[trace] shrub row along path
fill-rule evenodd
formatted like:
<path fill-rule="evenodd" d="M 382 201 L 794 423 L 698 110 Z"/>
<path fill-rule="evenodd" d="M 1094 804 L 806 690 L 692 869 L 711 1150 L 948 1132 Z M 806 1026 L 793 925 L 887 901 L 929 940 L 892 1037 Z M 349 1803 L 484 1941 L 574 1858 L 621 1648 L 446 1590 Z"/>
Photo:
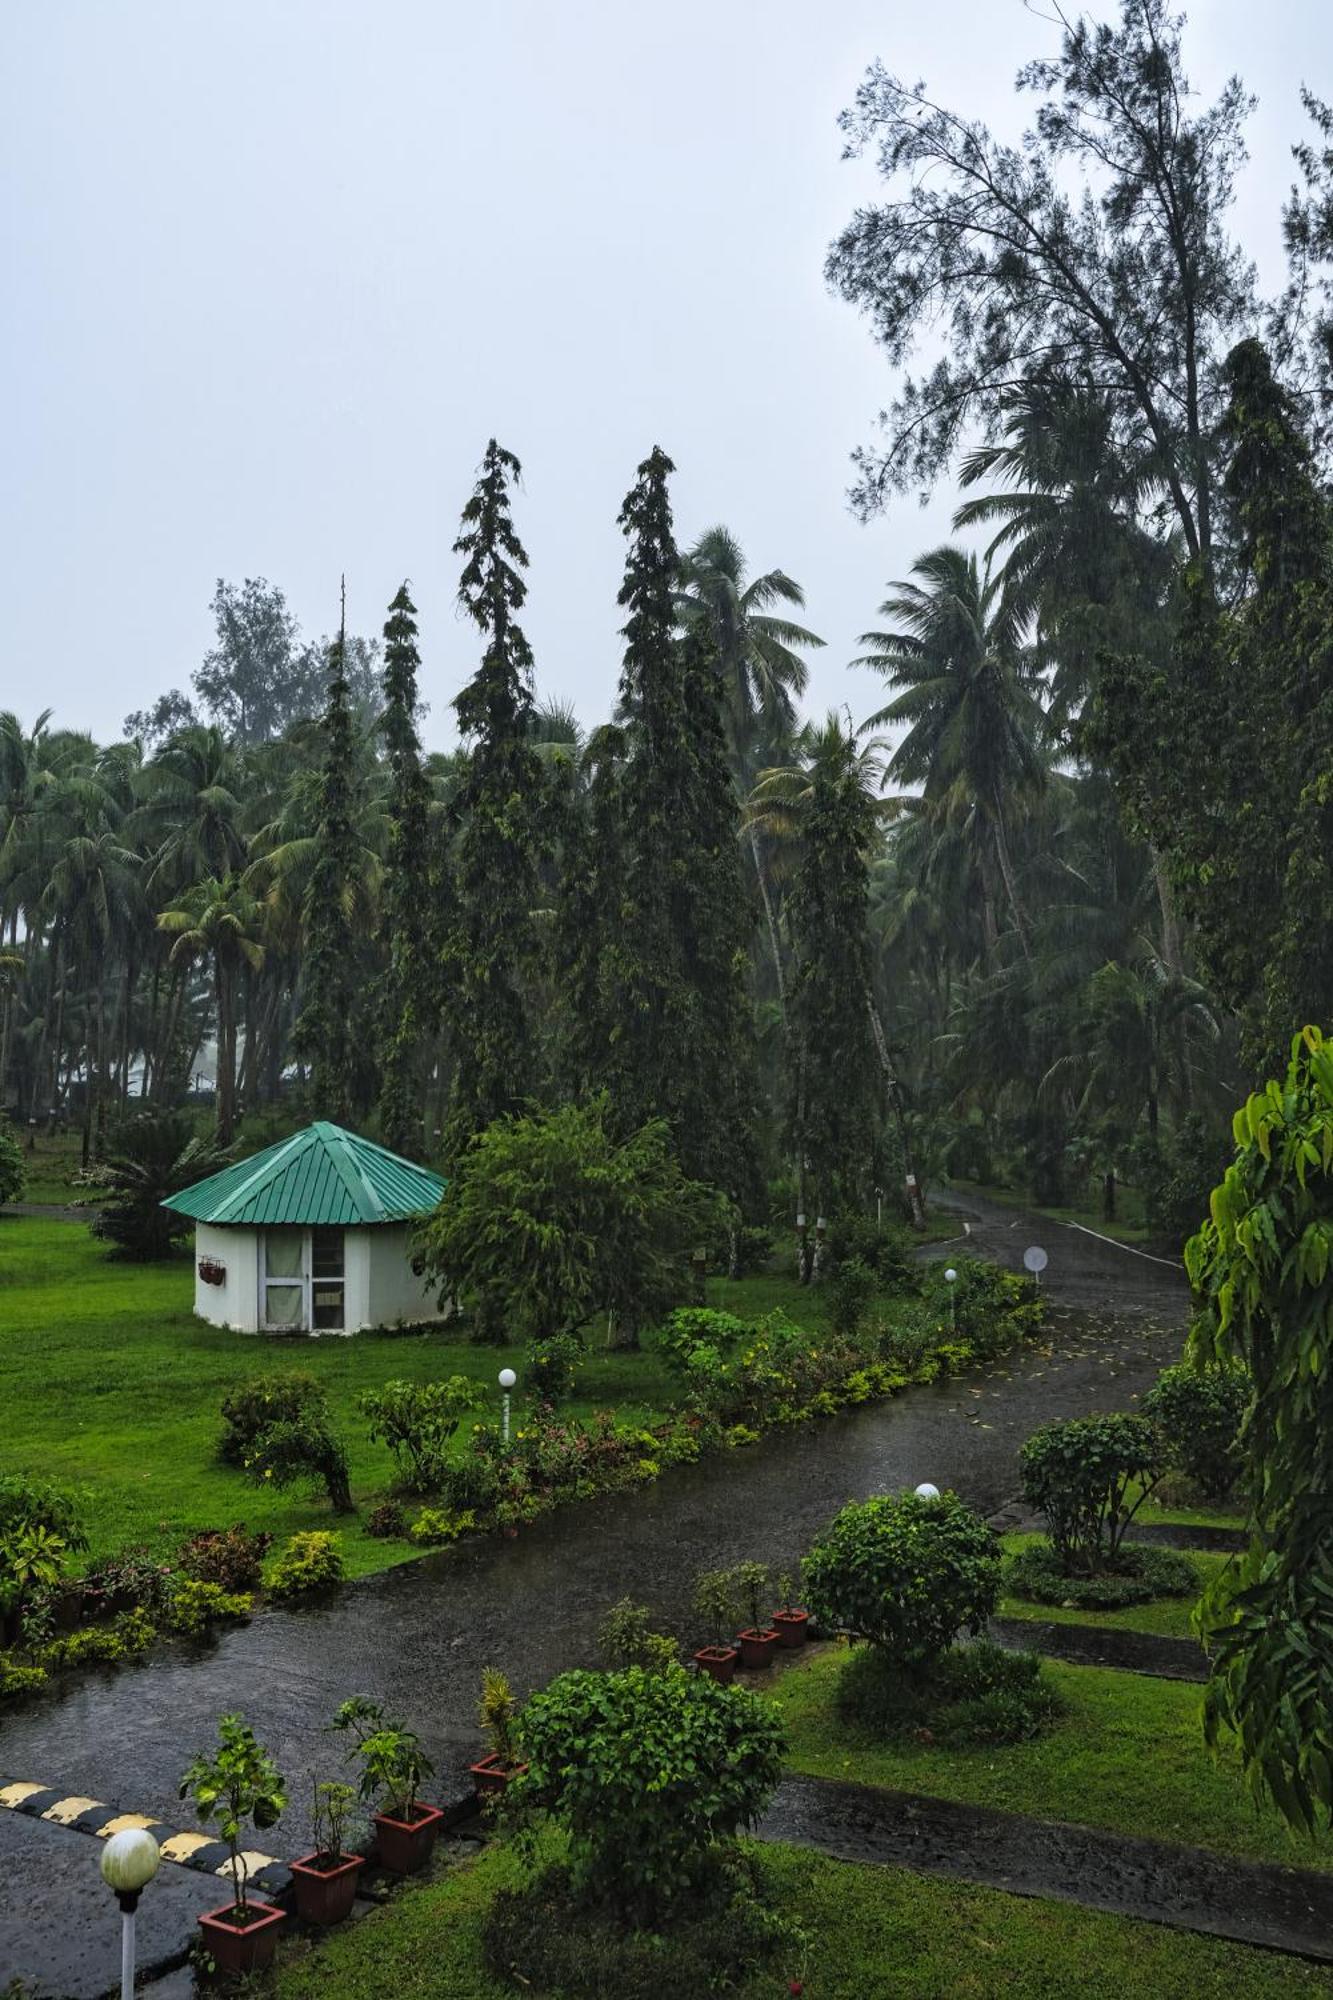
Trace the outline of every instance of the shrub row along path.
<path fill-rule="evenodd" d="M 140 1666 L 88 1676 L 62 1694 L 50 1694 L 0 1722 L 0 1782 L 35 1782 L 175 1823 L 179 1776 L 194 1753 L 212 1742 L 220 1712 L 242 1709 L 289 1779 L 293 1803 L 272 1840 L 286 1856 L 301 1852 L 309 1774 L 337 1775 L 342 1740 L 324 1734 L 325 1721 L 348 1693 L 371 1693 L 422 1734 L 438 1765 L 441 1792 L 453 1793 L 478 1748 L 474 1717 L 482 1667 L 503 1667 L 521 1695 L 569 1666 L 593 1662 L 595 1630 L 608 1605 L 628 1593 L 688 1635 L 693 1577 L 702 1569 L 754 1557 L 788 1569 L 845 1500 L 930 1479 L 990 1514 L 1014 1497 L 1018 1446 L 1043 1420 L 1123 1407 L 1178 1355 L 1187 1306 L 1183 1280 L 1162 1266 L 970 1196 L 958 1205 L 973 1251 L 1017 1268 L 1027 1243 L 1044 1242 L 1048 1248 L 1049 1335 L 979 1376 L 943 1383 L 829 1421 L 772 1434 L 754 1448 L 672 1471 L 634 1496 L 589 1503 L 538 1523 L 515 1541 L 485 1539 L 361 1581 L 316 1608 L 266 1612 L 202 1649 L 181 1643 L 159 1649 Z M 71 1872 L 50 1888 L 61 1912 L 46 1938 L 67 1937 L 71 1954 L 114 1948 L 116 1915 L 84 1836 L 65 1834 L 78 1847 Z M 28 1867 L 31 1908 L 0 1907 L 0 1971 L 42 1980 L 39 1990 L 75 1998 L 85 1989 L 70 1963 L 33 1962 L 29 1918 L 43 1908 L 42 1870 Z M 0 1811 L 0 1871 L 16 1870 L 39 1834 L 20 1815 Z M 74 1882 L 87 1879 L 87 1908 L 75 1905 Z M 244 1489 L 238 1484 L 235 1514 L 244 1517 Z"/>

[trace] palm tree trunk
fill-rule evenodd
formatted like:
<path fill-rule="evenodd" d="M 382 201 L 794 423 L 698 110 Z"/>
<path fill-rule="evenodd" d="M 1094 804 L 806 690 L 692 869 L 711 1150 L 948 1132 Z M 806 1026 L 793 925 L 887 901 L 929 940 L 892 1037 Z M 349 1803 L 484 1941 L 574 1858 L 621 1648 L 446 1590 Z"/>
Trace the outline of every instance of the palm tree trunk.
<path fill-rule="evenodd" d="M 902 1145 L 906 1186 L 914 1227 L 923 1231 L 927 1220 L 924 1199 L 914 1161 L 901 1085 L 893 1065 L 882 1023 L 872 988 L 867 981 L 865 996 L 877 1053 L 885 1083 L 886 1092 L 895 1117 Z"/>
<path fill-rule="evenodd" d="M 1019 898 L 1006 836 L 1002 820 L 997 817 L 993 824 L 993 839 L 998 863 L 1025 961 L 1030 967 L 1032 960 L 1026 916 Z"/>
<path fill-rule="evenodd" d="M 216 1130 L 220 1144 L 229 1145 L 233 1137 L 234 1050 L 229 1042 L 228 1019 L 230 1010 L 229 983 L 221 952 L 215 955 L 215 988 L 217 1023 L 217 1073 L 215 1083 Z"/>
<path fill-rule="evenodd" d="M 778 997 L 784 1030 L 786 1021 L 786 999 L 785 978 L 780 941 L 770 889 L 762 857 L 757 829 L 751 828 L 750 843 L 763 907 L 773 963 Z"/>

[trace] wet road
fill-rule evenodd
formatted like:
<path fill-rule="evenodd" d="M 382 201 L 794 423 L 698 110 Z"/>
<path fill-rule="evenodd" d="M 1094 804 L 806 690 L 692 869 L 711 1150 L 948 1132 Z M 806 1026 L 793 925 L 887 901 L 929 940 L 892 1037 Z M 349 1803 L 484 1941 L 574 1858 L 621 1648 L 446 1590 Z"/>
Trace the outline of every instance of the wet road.
<path fill-rule="evenodd" d="M 668 1472 L 649 1489 L 568 1510 L 509 1541 L 486 1539 L 349 1586 L 326 1606 L 267 1612 L 208 1646 L 161 1649 L 141 1665 L 85 1678 L 64 1695 L 45 1698 L 0 1724 L 0 1778 L 55 1786 L 185 1827 L 192 1823 L 176 1795 L 180 1774 L 194 1753 L 212 1742 L 219 1712 L 241 1708 L 287 1776 L 292 1803 L 269 1849 L 288 1856 L 301 1851 L 309 1773 L 338 1776 L 343 1740 L 323 1733 L 328 1718 L 348 1693 L 371 1693 L 422 1734 L 448 1793 L 478 1751 L 474 1715 L 482 1667 L 503 1667 L 521 1695 L 570 1665 L 593 1663 L 596 1626 L 610 1603 L 629 1594 L 689 1637 L 692 1581 L 699 1570 L 753 1557 L 788 1569 L 844 1500 L 931 1479 L 990 1514 L 1015 1496 L 1015 1452 L 1032 1429 L 1050 1417 L 1126 1407 L 1180 1351 L 1186 1300 L 1182 1281 L 1160 1265 L 968 1197 L 970 1249 L 1016 1267 L 1028 1242 L 1043 1241 L 1050 1252 L 1048 1335 L 984 1374 L 906 1393 L 897 1400 L 772 1436 L 744 1452 Z M 0 1912 L 0 1973 L 51 1974 L 50 1966 L 5 1962 L 32 1942 Z M 14 1815 L 0 1811 L 0 1872 L 32 1839 Z M 943 1245 L 930 1254 L 958 1255 L 961 1245 Z"/>

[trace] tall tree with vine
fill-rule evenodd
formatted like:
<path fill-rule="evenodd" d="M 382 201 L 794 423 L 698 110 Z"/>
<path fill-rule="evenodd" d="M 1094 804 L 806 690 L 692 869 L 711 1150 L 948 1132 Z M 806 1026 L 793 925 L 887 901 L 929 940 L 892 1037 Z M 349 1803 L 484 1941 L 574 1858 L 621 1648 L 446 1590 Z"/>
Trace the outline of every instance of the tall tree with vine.
<path fill-rule="evenodd" d="M 756 1196 L 753 1024 L 746 993 L 745 970 L 751 920 L 739 864 L 737 799 L 727 761 L 719 664 L 702 626 L 682 639 L 676 625 L 680 569 L 668 492 L 671 460 L 657 447 L 642 464 L 619 519 L 629 547 L 619 602 L 627 613 L 620 693 L 629 747 L 621 786 L 624 855 L 622 917 L 609 941 L 611 984 L 616 996 L 617 1025 L 608 1063 L 613 1101 L 628 1130 L 655 1116 L 666 1117 L 686 1175 L 717 1187 L 743 1207 Z"/>
<path fill-rule="evenodd" d="M 415 606 L 405 580 L 390 606 L 385 628 L 383 732 L 390 766 L 388 855 L 383 879 L 381 929 L 389 958 L 380 992 L 381 1124 L 386 1144 L 401 1152 L 419 1152 L 423 1137 L 424 1046 L 430 1011 L 427 956 L 430 899 L 429 786 L 422 765 L 416 720 L 419 660 Z"/>
<path fill-rule="evenodd" d="M 315 1115 L 344 1125 L 352 1117 L 355 1076 L 359 1065 L 360 979 L 351 904 L 359 855 L 354 820 L 355 745 L 345 658 L 345 583 L 339 633 L 330 651 L 330 673 L 314 864 L 308 883 L 302 913 L 304 941 L 299 1010 L 293 1029 L 293 1047 L 309 1065 L 308 1098 Z"/>
<path fill-rule="evenodd" d="M 457 834 L 442 949 L 445 1001 L 454 1061 L 454 1084 L 445 1151 L 453 1155 L 498 1116 L 518 1110 L 542 1080 L 524 991 L 540 953 L 536 913 L 546 788 L 543 764 L 532 742 L 533 657 L 516 615 L 525 601 L 527 557 L 513 525 L 509 491 L 522 477 L 518 459 L 491 438 L 454 549 L 465 559 L 457 597 L 485 641 L 480 666 L 452 704 L 470 749 L 452 809 Z"/>

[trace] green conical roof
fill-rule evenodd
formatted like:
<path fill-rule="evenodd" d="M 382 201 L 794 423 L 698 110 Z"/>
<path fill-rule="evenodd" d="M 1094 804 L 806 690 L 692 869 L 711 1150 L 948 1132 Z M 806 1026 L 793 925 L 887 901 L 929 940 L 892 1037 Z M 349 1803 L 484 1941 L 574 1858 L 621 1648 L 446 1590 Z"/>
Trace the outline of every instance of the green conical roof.
<path fill-rule="evenodd" d="M 413 1218 L 434 1209 L 446 1184 L 439 1176 L 337 1125 L 320 1120 L 287 1139 L 175 1194 L 162 1205 L 198 1221 L 219 1225 L 272 1226 L 290 1225 L 325 1226 L 374 1225 Z"/>

